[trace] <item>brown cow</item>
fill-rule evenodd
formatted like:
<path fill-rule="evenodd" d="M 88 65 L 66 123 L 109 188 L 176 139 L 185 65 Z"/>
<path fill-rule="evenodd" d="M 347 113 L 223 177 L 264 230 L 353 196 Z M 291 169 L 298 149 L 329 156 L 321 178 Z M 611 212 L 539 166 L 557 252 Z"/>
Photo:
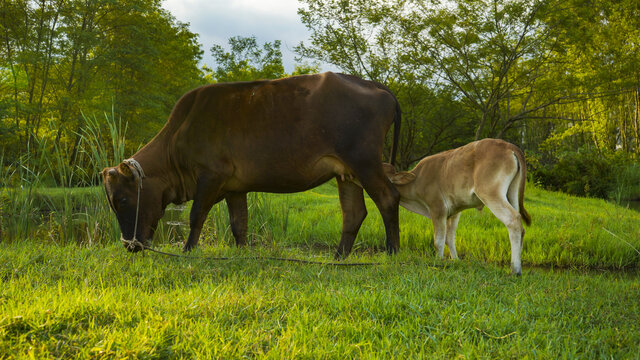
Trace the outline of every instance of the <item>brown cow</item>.
<path fill-rule="evenodd" d="M 531 219 L 523 205 L 526 176 L 526 166 L 523 153 L 517 146 L 498 139 L 486 139 L 476 141 L 461 147 L 423 158 L 414 169 L 408 172 L 396 172 L 392 165 L 384 164 L 385 172 L 400 193 L 400 205 L 409 210 L 432 219 L 434 230 L 434 243 L 439 257 L 443 258 L 445 241 L 452 258 L 457 259 L 455 244 L 455 234 L 461 210 L 472 208 L 482 209 L 485 204 L 500 221 L 504 223 L 508 229 L 511 246 L 511 267 L 514 274 L 521 274 L 521 254 L 524 231 L 522 220 L 529 226 Z"/>
<path fill-rule="evenodd" d="M 125 246 L 129 251 L 138 251 L 151 237 L 168 203 L 180 204 L 194 199 L 190 215 L 190 233 L 183 250 L 188 251 L 197 244 L 206 216 L 214 204 L 225 198 L 229 210 L 231 229 L 238 245 L 245 244 L 247 233 L 247 191 L 283 193 L 305 191 L 336 177 L 343 216 L 343 228 L 337 256 L 347 256 L 366 213 L 362 188 L 347 179 L 358 178 L 381 212 L 386 230 L 386 248 L 390 254 L 399 248 L 398 209 L 399 194 L 385 176 L 381 163 L 384 138 L 391 124 L 395 121 L 392 161 L 395 155 L 400 122 L 400 108 L 393 94 L 385 86 L 352 76 L 328 72 L 323 74 L 299 76 L 276 80 L 207 85 L 188 92 L 177 103 L 163 129 L 145 146 L 132 157 L 134 161 L 127 161 L 102 171 L 108 201 L 117 216 Z"/>

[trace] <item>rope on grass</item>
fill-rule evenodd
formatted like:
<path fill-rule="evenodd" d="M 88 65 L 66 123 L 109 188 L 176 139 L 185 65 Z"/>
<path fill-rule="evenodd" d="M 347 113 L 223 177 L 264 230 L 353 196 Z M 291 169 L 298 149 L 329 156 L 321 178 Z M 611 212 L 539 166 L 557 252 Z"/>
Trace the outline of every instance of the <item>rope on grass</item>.
<path fill-rule="evenodd" d="M 384 263 L 372 262 L 344 263 L 340 262 L 326 262 L 292 258 L 256 256 L 258 257 L 219 257 L 197 256 L 178 254 L 161 251 L 145 245 L 136 239 L 128 240 L 121 238 L 122 241 L 128 246 L 138 249 L 145 250 L 167 256 L 189 259 L 195 259 L 215 261 L 251 260 L 265 260 L 287 262 L 291 262 L 303 264 L 308 264 L 328 266 L 342 266 L 346 267 L 363 266 L 370 266 L 381 265 Z"/>

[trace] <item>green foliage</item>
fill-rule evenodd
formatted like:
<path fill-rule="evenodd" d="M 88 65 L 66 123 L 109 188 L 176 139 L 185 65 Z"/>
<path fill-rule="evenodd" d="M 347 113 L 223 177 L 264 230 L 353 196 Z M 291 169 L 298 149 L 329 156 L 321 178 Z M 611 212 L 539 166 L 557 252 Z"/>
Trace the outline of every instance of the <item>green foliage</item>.
<path fill-rule="evenodd" d="M 236 36 L 228 39 L 230 50 L 228 52 L 220 44 L 214 44 L 211 49 L 217 65 L 216 69 L 211 71 L 211 73 L 206 75 L 206 79 L 211 82 L 251 81 L 265 79 L 276 79 L 286 76 L 282 61 L 281 42 L 277 39 L 272 43 L 266 41 L 260 49 L 255 36 L 249 37 Z M 313 73 L 318 71 L 318 67 L 304 64 L 297 64 L 292 75 L 299 75 Z"/>
<path fill-rule="evenodd" d="M 80 137 L 79 152 L 91 166 L 84 168 L 71 164 L 69 148 L 63 148 L 55 143 L 51 144 L 46 135 L 37 141 L 38 148 L 28 152 L 20 157 L 19 161 L 8 162 L 4 157 L 0 158 L 0 168 L 3 172 L 0 178 L 0 232 L 6 240 L 33 237 L 57 243 L 64 243 L 72 241 L 91 243 L 113 239 L 117 233 L 118 224 L 108 221 L 111 216 L 109 207 L 105 204 L 102 189 L 90 188 L 71 188 L 72 183 L 83 186 L 94 185 L 101 181 L 100 172 L 103 167 L 120 162 L 123 158 L 125 140 L 121 122 L 105 114 L 105 120 L 102 124 L 94 118 L 84 118 L 85 123 Z M 60 185 L 64 187 L 45 189 L 47 185 Z M 98 224 L 110 224 L 105 227 Z"/>
<path fill-rule="evenodd" d="M 446 91 L 435 92 L 425 85 L 403 83 L 394 81 L 389 83 L 402 107 L 402 121 L 400 137 L 400 143 L 397 161 L 398 169 L 408 169 L 425 156 L 460 146 L 472 141 L 474 137 L 474 126 L 453 93 Z M 389 138 L 386 144 L 388 150 L 384 153 L 390 153 L 391 142 Z M 392 137 L 388 133 L 388 138 Z"/>
<path fill-rule="evenodd" d="M 110 0 L 28 1 L 0 1 L 0 66 L 2 70 L 0 95 L 0 142 L 6 159 L 11 162 L 19 160 L 20 154 L 39 148 L 33 144 L 43 138 L 68 152 L 71 165 L 78 165 L 79 144 L 83 122 L 81 108 L 87 114 L 101 113 L 115 108 L 125 122 L 131 125 L 129 150 L 150 139 L 165 121 L 175 101 L 187 90 L 202 83 L 202 74 L 198 66 L 202 53 L 195 34 L 161 8 L 161 2 L 157 0 L 130 0 L 114 2 Z"/>
<path fill-rule="evenodd" d="M 489 136 L 501 137 L 545 104 L 542 99 L 535 99 L 539 104 L 531 104 L 531 93 L 541 67 L 548 59 L 545 55 L 552 48 L 551 31 L 541 20 L 545 2 L 515 1 L 469 1 L 450 6 L 438 2 L 400 1 L 349 2 L 334 0 L 309 0 L 304 2 L 307 8 L 300 10 L 302 21 L 312 32 L 310 45 L 301 44 L 297 49 L 300 54 L 332 63 L 352 73 L 385 82 L 389 79 L 412 86 L 428 86 L 435 92 L 443 91 L 453 93 L 466 113 L 466 119 L 474 125 L 475 139 Z M 411 109 L 412 103 L 403 102 L 403 109 Z"/>
<path fill-rule="evenodd" d="M 282 77 L 284 74 L 284 68 L 282 62 L 281 43 L 278 39 L 272 43 L 266 42 L 261 49 L 258 45 L 255 36 L 251 37 L 245 37 L 237 36 L 229 39 L 230 52 L 225 52 L 224 48 L 220 45 L 216 44 L 212 46 L 211 51 L 218 65 L 212 77 L 215 82 L 244 81 L 248 81 L 262 79 L 273 79 Z"/>
<path fill-rule="evenodd" d="M 614 183 L 614 165 L 594 150 L 590 151 L 565 153 L 559 156 L 556 162 L 550 165 L 532 170 L 535 180 L 547 188 L 558 191 L 562 191 L 569 194 L 605 198 L 610 191 Z"/>

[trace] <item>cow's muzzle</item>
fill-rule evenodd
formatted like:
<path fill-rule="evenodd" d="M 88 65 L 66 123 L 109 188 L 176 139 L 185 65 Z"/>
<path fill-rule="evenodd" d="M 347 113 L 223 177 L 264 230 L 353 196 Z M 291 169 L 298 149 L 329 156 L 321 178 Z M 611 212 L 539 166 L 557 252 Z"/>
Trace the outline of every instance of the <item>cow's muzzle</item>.
<path fill-rule="evenodd" d="M 139 251 L 144 250 L 146 246 L 145 245 L 144 241 L 139 241 L 135 236 L 133 239 L 129 240 L 125 239 L 121 234 L 121 241 L 127 251 L 135 253 Z"/>

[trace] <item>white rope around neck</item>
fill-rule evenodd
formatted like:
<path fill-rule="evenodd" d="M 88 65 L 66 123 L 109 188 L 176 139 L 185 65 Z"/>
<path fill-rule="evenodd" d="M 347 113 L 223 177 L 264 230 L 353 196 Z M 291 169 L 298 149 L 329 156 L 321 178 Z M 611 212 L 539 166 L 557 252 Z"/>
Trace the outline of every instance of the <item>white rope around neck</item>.
<path fill-rule="evenodd" d="M 138 240 L 136 236 L 138 223 L 140 203 L 140 195 L 142 187 L 142 180 L 146 177 L 142 168 L 139 162 L 132 158 L 130 158 L 123 161 L 123 163 L 129 167 L 136 181 L 137 187 L 137 199 L 135 220 L 133 236 L 131 240 L 124 239 L 122 232 L 121 233 L 121 240 L 125 245 L 129 247 L 133 246 L 134 249 L 139 248 L 143 251 L 145 247 L 144 244 Z"/>

